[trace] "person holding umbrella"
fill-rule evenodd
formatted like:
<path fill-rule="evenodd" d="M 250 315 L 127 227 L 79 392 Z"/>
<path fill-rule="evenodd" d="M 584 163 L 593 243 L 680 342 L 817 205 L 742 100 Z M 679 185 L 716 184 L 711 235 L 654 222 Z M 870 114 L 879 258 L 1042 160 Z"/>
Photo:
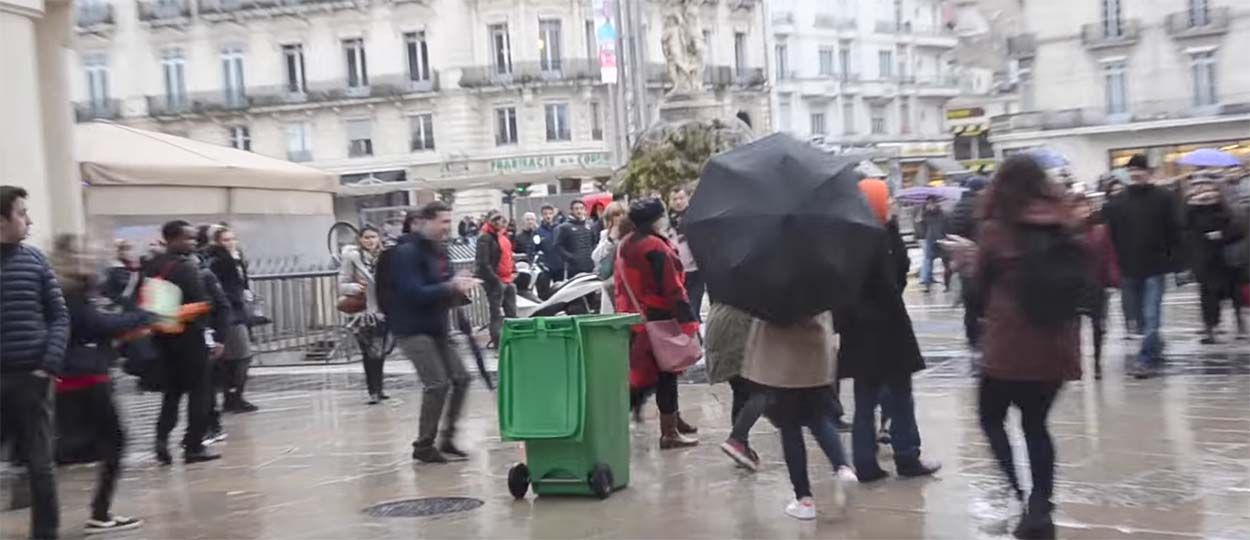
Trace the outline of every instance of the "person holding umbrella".
<path fill-rule="evenodd" d="M 941 205 L 941 198 L 935 195 L 930 195 L 927 199 L 923 208 L 920 221 L 918 223 L 917 234 L 923 241 L 923 259 L 920 279 L 926 293 L 930 292 L 932 285 L 935 281 L 933 275 L 933 263 L 935 259 L 941 259 L 943 264 L 943 279 L 945 290 L 949 291 L 952 275 L 949 258 L 937 242 L 946 236 L 948 227 L 946 214 Z"/>
<path fill-rule="evenodd" d="M 883 247 L 875 251 L 874 270 L 870 275 L 857 302 L 848 308 L 837 312 L 837 329 L 843 340 L 839 352 L 839 378 L 854 378 L 855 411 L 853 425 L 853 457 L 859 481 L 867 483 L 885 478 L 888 474 L 877 464 L 875 411 L 879 402 L 889 420 L 890 443 L 893 447 L 896 471 L 900 476 L 915 477 L 931 475 L 942 467 L 939 463 L 921 459 L 920 436 L 915 417 L 911 374 L 926 367 L 901 295 L 909 265 L 905 246 L 898 231 L 897 221 L 890 218 L 888 186 L 880 180 L 862 180 L 859 187 L 877 219 L 886 227 L 887 233 L 882 239 Z"/>
<path fill-rule="evenodd" d="M 628 216 L 637 230 L 620 240 L 614 273 L 616 313 L 642 313 L 647 321 L 676 320 L 687 335 L 695 335 L 699 329 L 685 288 L 681 264 L 674 249 L 662 232 L 664 228 L 659 223 L 665 214 L 663 204 L 657 199 L 648 198 L 632 202 Z M 640 325 L 635 330 L 631 339 L 630 364 L 631 408 L 637 410 L 649 389 L 654 389 L 661 420 L 660 449 L 689 447 L 697 445 L 699 440 L 685 436 L 697 432 L 696 428 L 684 422 L 679 415 L 677 373 L 661 371 L 643 329 Z"/>
<path fill-rule="evenodd" d="M 1219 187 L 1213 179 L 1203 176 L 1191 180 L 1186 198 L 1185 228 L 1191 267 L 1199 284 L 1204 331 L 1203 344 L 1216 344 L 1215 331 L 1219 325 L 1222 300 L 1231 297 L 1237 330 L 1238 339 L 1246 338 L 1246 326 L 1242 314 L 1242 303 L 1237 292 L 1238 277 L 1232 264 L 1226 260 L 1225 247 L 1238 241 L 1246 234 L 1244 228 L 1236 225 L 1224 201 Z"/>

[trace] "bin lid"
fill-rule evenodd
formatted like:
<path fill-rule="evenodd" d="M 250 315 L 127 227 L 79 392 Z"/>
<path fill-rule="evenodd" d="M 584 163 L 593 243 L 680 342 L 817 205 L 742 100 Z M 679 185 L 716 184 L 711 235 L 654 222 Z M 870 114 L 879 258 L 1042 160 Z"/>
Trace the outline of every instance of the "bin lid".
<path fill-rule="evenodd" d="M 501 436 L 511 440 L 567 438 L 581 437 L 585 407 L 585 372 L 576 321 L 570 317 L 525 318 L 506 320 L 500 340 L 499 379 L 499 419 Z"/>

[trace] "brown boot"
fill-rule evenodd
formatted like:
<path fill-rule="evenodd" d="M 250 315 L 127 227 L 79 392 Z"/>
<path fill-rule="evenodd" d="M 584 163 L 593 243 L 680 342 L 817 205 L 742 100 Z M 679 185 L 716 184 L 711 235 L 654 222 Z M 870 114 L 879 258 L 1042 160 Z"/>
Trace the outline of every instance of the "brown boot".
<path fill-rule="evenodd" d="M 692 435 L 698 433 L 698 428 L 689 424 L 681 417 L 680 412 L 676 412 L 674 416 L 676 420 L 676 427 L 678 432 L 684 435 Z"/>
<path fill-rule="evenodd" d="M 660 414 L 660 420 L 661 428 L 660 449 L 666 449 L 692 447 L 698 445 L 698 439 L 688 438 L 681 434 L 677 427 L 678 420 L 676 414 Z"/>

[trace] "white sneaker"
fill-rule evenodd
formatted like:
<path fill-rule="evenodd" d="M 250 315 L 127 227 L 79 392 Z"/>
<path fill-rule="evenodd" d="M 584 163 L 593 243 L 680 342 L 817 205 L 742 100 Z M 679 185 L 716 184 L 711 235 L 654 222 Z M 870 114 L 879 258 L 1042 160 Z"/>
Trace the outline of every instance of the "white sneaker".
<path fill-rule="evenodd" d="M 834 508 L 838 515 L 842 515 L 844 513 L 848 503 L 847 486 L 846 482 L 839 477 L 835 478 L 834 487 Z"/>
<path fill-rule="evenodd" d="M 858 482 L 858 478 L 854 470 L 850 466 L 842 465 L 844 466 L 839 466 L 835 472 L 835 477 L 843 483 L 846 484 L 853 484 Z"/>
<path fill-rule="evenodd" d="M 129 530 L 137 528 L 143 525 L 143 521 L 135 518 L 117 515 L 112 515 L 108 521 L 103 521 L 92 519 L 88 520 L 84 529 L 84 533 L 88 535 L 112 532 Z"/>
<path fill-rule="evenodd" d="M 810 496 L 790 502 L 784 512 L 791 517 L 800 520 L 814 520 L 816 517 L 816 510 L 813 499 Z"/>

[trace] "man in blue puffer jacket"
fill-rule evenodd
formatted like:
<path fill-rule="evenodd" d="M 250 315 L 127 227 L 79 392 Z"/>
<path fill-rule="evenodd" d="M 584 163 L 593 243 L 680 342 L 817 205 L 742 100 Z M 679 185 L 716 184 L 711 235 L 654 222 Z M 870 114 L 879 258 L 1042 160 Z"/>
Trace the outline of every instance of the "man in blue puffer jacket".
<path fill-rule="evenodd" d="M 31 538 L 56 538 L 59 527 L 59 513 L 54 472 L 53 377 L 60 373 L 69 333 L 70 320 L 61 289 L 46 258 L 38 249 L 23 243 L 28 235 L 31 222 L 27 212 L 27 192 L 18 186 L 0 186 L 0 417 L 0 429 L 15 437 L 27 463 L 32 501 Z"/>

